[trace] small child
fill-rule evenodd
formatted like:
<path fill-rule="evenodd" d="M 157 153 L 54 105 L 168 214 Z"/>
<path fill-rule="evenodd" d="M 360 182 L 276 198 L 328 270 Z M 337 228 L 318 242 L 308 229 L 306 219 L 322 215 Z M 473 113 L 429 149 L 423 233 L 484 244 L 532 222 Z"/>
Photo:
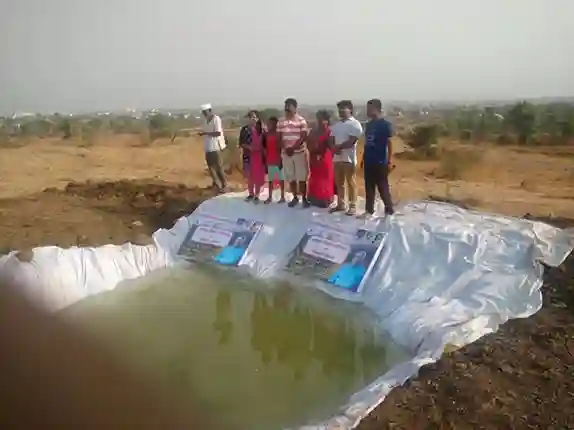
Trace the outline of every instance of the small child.
<path fill-rule="evenodd" d="M 268 204 L 273 201 L 272 196 L 274 181 L 279 181 L 280 185 L 281 195 L 280 199 L 277 203 L 285 203 L 285 189 L 282 171 L 281 151 L 277 129 L 278 119 L 275 117 L 270 117 L 267 122 L 267 131 L 265 134 L 265 148 L 268 179 L 269 195 L 264 203 Z"/>

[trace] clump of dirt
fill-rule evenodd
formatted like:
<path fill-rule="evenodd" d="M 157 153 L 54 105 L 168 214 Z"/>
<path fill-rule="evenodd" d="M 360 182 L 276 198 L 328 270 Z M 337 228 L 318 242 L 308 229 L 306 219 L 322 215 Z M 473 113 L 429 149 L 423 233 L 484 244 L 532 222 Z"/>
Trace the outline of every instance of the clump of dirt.
<path fill-rule="evenodd" d="M 214 190 L 158 181 L 126 181 L 70 183 L 63 189 L 50 188 L 25 198 L 0 200 L 0 252 L 5 253 L 11 250 L 21 250 L 41 245 L 72 246 L 97 246 L 110 243 L 117 244 L 128 242 L 140 244 L 147 244 L 152 233 L 159 228 L 170 228 L 177 219 L 190 213 L 203 201 L 214 196 Z"/>
<path fill-rule="evenodd" d="M 176 184 L 160 181 L 135 181 L 123 180 L 115 181 L 94 183 L 89 181 L 84 183 L 69 182 L 63 191 L 50 189 L 43 192 L 61 192 L 69 196 L 74 196 L 92 200 L 94 207 L 120 214 L 138 215 L 146 220 L 140 220 L 143 224 L 148 224 L 155 229 L 160 228 L 170 228 L 177 219 L 194 211 L 201 202 L 215 196 L 215 192 L 210 188 L 188 187 L 183 184 Z"/>

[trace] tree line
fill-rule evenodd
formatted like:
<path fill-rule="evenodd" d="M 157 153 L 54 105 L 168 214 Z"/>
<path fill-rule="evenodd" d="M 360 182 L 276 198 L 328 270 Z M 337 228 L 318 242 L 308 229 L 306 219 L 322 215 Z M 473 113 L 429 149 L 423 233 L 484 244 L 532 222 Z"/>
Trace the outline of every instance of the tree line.
<path fill-rule="evenodd" d="M 440 137 L 449 137 L 460 141 L 475 142 L 490 142 L 502 144 L 532 145 L 536 144 L 551 145 L 566 145 L 572 143 L 574 139 L 574 105 L 567 103 L 536 104 L 522 101 L 511 105 L 499 107 L 462 107 L 441 111 L 429 112 L 428 118 L 423 119 L 421 123 L 403 130 L 403 137 L 415 149 L 423 149 L 432 147 Z"/>
<path fill-rule="evenodd" d="M 404 110 L 399 107 L 389 108 L 388 115 L 395 123 L 403 138 L 415 148 L 429 148 L 441 137 L 448 137 L 461 141 L 475 142 L 480 141 L 495 142 L 501 144 L 554 144 L 559 145 L 571 143 L 574 138 L 574 104 L 564 103 L 533 104 L 529 102 L 522 101 L 508 106 L 479 106 L 444 108 L 431 108 L 415 110 Z M 74 116 L 56 114 L 52 115 L 35 115 L 18 118 L 0 117 L 0 142 L 21 137 L 57 137 L 65 139 L 78 138 L 89 140 L 95 135 L 118 134 L 139 134 L 145 143 L 151 143 L 159 138 L 169 138 L 172 142 L 178 137 L 187 137 L 202 121 L 191 114 L 170 114 L 158 112 L 139 117 L 127 115 Z M 233 112 L 221 112 L 226 127 L 235 128 L 243 124 L 242 113 L 238 110 Z M 272 116 L 278 116 L 282 113 L 275 108 L 261 109 L 261 116 L 264 120 Z M 312 123 L 313 111 L 305 112 Z M 359 120 L 367 120 L 359 115 Z"/>

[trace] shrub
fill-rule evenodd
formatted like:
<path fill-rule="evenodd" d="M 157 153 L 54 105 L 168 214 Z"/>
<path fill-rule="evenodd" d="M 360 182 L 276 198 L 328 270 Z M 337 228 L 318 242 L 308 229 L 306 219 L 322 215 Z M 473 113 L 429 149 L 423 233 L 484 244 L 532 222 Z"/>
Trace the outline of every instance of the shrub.
<path fill-rule="evenodd" d="M 441 128 L 435 124 L 424 124 L 416 126 L 406 138 L 405 141 L 414 151 L 415 155 L 414 156 L 419 159 L 432 159 L 437 157 L 437 146 L 438 137 L 441 132 Z"/>
<path fill-rule="evenodd" d="M 411 133 L 407 141 L 408 145 L 416 150 L 422 148 L 427 148 L 436 145 L 439 132 L 439 127 L 434 124 L 426 124 L 424 125 L 420 125 L 415 127 Z"/>
<path fill-rule="evenodd" d="M 523 145 L 528 143 L 534 133 L 536 125 L 535 121 L 536 119 L 536 110 L 535 106 L 527 102 L 524 101 L 514 104 L 507 113 L 506 120 L 507 124 L 511 127 L 518 137 L 518 143 Z"/>
<path fill-rule="evenodd" d="M 515 143 L 513 137 L 507 134 L 500 134 L 502 135 L 498 135 L 495 140 L 497 145 L 511 145 Z"/>
<path fill-rule="evenodd" d="M 465 130 L 461 130 L 459 134 L 459 138 L 463 141 L 467 141 L 471 140 L 473 135 L 472 130 L 466 129 Z"/>
<path fill-rule="evenodd" d="M 72 136 L 72 125 L 71 121 L 67 118 L 63 118 L 59 121 L 58 125 L 58 128 L 59 132 L 63 134 L 62 138 L 65 139 L 70 139 Z"/>
<path fill-rule="evenodd" d="M 267 121 L 270 117 L 274 116 L 275 117 L 280 118 L 282 114 L 278 109 L 272 108 L 267 108 L 260 111 L 259 115 L 262 121 Z"/>
<path fill-rule="evenodd" d="M 439 169 L 438 173 L 440 177 L 449 180 L 458 180 L 462 178 L 465 172 L 483 161 L 483 152 L 474 148 L 458 148 L 454 149 L 446 150 L 441 153 Z"/>

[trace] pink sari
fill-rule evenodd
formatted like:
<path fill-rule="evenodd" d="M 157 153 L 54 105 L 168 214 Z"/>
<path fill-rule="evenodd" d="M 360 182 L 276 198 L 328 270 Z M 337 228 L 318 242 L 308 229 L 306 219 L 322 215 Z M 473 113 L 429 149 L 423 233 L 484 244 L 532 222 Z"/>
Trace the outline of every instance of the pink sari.
<path fill-rule="evenodd" d="M 261 189 L 265 182 L 265 170 L 262 134 L 259 133 L 254 126 L 251 130 L 251 141 L 249 155 L 249 162 L 250 160 L 248 184 L 250 195 L 259 196 Z"/>
<path fill-rule="evenodd" d="M 309 199 L 313 204 L 321 206 L 327 206 L 332 202 L 334 195 L 334 176 L 333 155 L 331 150 L 327 144 L 330 134 L 330 129 L 328 128 L 325 130 L 316 130 L 315 141 L 310 149 L 310 175 L 308 183 L 308 195 Z"/>

